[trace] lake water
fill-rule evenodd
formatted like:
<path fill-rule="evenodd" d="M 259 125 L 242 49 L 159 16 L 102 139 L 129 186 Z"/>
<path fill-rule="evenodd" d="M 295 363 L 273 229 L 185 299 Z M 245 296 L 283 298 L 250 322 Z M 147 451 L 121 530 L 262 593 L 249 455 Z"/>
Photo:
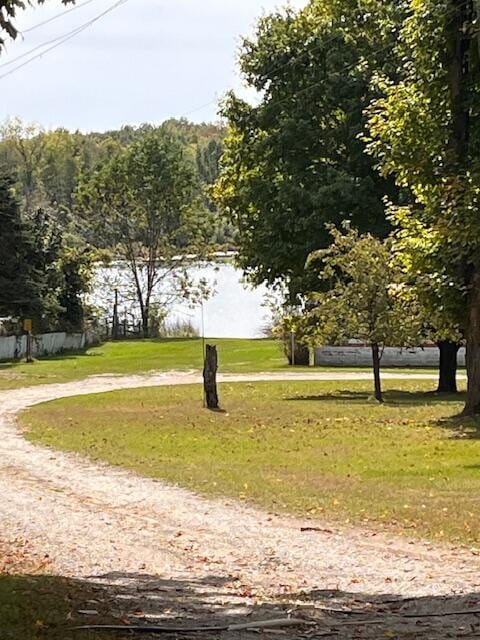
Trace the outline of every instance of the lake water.
<path fill-rule="evenodd" d="M 271 324 L 272 315 L 266 303 L 271 297 L 271 291 L 265 286 L 254 288 L 243 282 L 242 272 L 229 263 L 223 263 L 198 265 L 188 269 L 189 276 L 195 280 L 205 279 L 211 292 L 210 297 L 201 304 L 193 305 L 187 301 L 179 301 L 171 303 L 168 318 L 169 323 L 178 320 L 189 320 L 201 335 L 202 329 L 202 314 L 205 337 L 258 338 L 264 337 L 265 328 Z M 124 308 L 128 306 L 130 317 L 138 318 L 138 313 L 135 308 L 135 297 L 125 268 L 117 266 L 99 269 L 90 301 L 108 311 L 113 307 L 114 289 L 118 288 L 120 295 L 119 313 L 123 318 Z"/>

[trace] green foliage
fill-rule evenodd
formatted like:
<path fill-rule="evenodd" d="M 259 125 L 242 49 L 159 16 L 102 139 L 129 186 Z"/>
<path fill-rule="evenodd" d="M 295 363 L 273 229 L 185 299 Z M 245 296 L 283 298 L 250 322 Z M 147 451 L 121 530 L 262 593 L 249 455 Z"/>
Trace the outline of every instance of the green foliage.
<path fill-rule="evenodd" d="M 443 336 L 456 339 L 462 334 L 467 338 L 468 369 L 471 382 L 469 386 L 469 411 L 480 410 L 480 352 L 476 349 L 480 341 L 478 312 L 480 295 L 480 229 L 478 215 L 480 200 L 480 61 L 478 49 L 478 32 L 479 4 L 470 0 L 464 2 L 423 0 L 412 3 L 411 15 L 404 23 L 397 49 L 404 60 L 404 77 L 398 82 L 381 81 L 385 95 L 369 108 L 369 150 L 377 159 L 383 174 L 394 174 L 398 183 L 411 191 L 416 205 L 391 210 L 397 229 L 397 245 L 403 255 L 404 269 L 408 275 L 420 281 L 419 294 L 433 324 Z"/>
<path fill-rule="evenodd" d="M 84 330 L 84 309 L 81 294 L 88 290 L 94 256 L 91 250 L 85 248 L 81 250 L 68 246 L 68 240 L 49 213 L 39 209 L 28 215 L 22 215 L 8 179 L 3 174 L 0 178 L 0 316 L 9 316 L 16 320 L 31 318 L 35 332 L 54 330 Z"/>
<path fill-rule="evenodd" d="M 116 155 L 90 176 L 79 188 L 78 197 L 79 206 L 90 214 L 92 224 L 107 244 L 128 264 L 142 318 L 144 336 L 151 336 L 151 325 L 155 302 L 154 295 L 157 288 L 170 277 L 175 279 L 179 290 L 178 295 L 188 296 L 193 288 L 186 271 L 180 272 L 183 257 L 190 253 L 201 255 L 205 251 L 207 238 L 209 234 L 209 217 L 203 206 L 200 187 L 193 165 L 185 156 L 183 144 L 164 129 L 151 132 Z"/>
<path fill-rule="evenodd" d="M 292 295 L 309 290 L 311 281 L 304 271 L 305 260 L 312 251 L 326 246 L 329 241 L 326 223 L 340 224 L 344 220 L 350 220 L 355 227 L 381 237 L 387 234 L 389 225 L 385 218 L 383 198 L 387 194 L 394 199 L 398 196 L 392 182 L 378 176 L 359 136 L 365 122 L 363 111 L 377 93 L 372 87 L 371 79 L 381 68 L 392 73 L 396 66 L 393 48 L 403 3 L 378 1 L 346 2 L 330 1 L 312 1 L 305 10 L 297 13 L 289 9 L 265 17 L 259 22 L 255 38 L 243 42 L 240 63 L 247 83 L 262 93 L 261 103 L 254 107 L 230 93 L 222 109 L 229 125 L 221 176 L 215 188 L 216 200 L 227 217 L 238 229 L 239 263 L 255 282 L 275 283 L 279 280 L 287 281 Z"/>
<path fill-rule="evenodd" d="M 6 120 L 0 129 L 0 160 L 16 178 L 16 191 L 23 210 L 28 212 L 40 207 L 51 211 L 62 228 L 96 246 L 105 247 L 108 240 L 98 235 L 98 230 L 92 229 L 86 221 L 82 210 L 75 209 L 75 196 L 78 186 L 92 173 L 97 171 L 114 156 L 155 131 L 166 131 L 181 144 L 186 158 L 190 160 L 198 173 L 201 188 L 204 193 L 204 199 L 214 218 L 216 230 L 209 239 L 212 244 L 231 244 L 232 233 L 228 226 L 221 221 L 207 192 L 218 173 L 218 159 L 222 151 L 223 129 L 215 125 L 189 123 L 185 120 L 169 120 L 160 127 L 146 124 L 137 127 L 125 126 L 118 130 L 101 133 L 90 133 L 70 132 L 64 129 L 46 131 L 39 125 L 23 123 L 19 118 Z"/>
<path fill-rule="evenodd" d="M 399 84 L 385 84 L 386 96 L 373 104 L 369 111 L 370 151 L 378 159 L 382 172 L 395 174 L 398 183 L 412 190 L 417 205 L 391 210 L 398 230 L 397 239 L 404 256 L 405 268 L 410 273 L 421 273 L 424 277 L 424 289 L 430 309 L 438 319 L 440 325 L 449 323 L 453 330 L 465 330 L 465 307 L 469 283 L 469 266 L 480 262 L 478 211 L 480 190 L 479 169 L 480 126 L 476 118 L 471 118 L 469 151 L 457 157 L 453 136 L 454 122 L 451 89 L 449 82 L 449 32 L 447 26 L 453 19 L 452 4 L 423 0 L 416 4 L 410 19 L 405 22 L 399 47 L 407 61 L 405 79 Z M 480 67 L 472 49 L 470 78 L 464 99 L 474 110 L 480 104 L 478 96 Z M 470 47 L 477 47 L 472 38 Z"/>
<path fill-rule="evenodd" d="M 309 295 L 307 306 L 314 307 L 305 316 L 305 332 L 315 344 L 343 344 L 353 337 L 370 345 L 409 346 L 417 344 L 422 326 L 414 293 L 405 284 L 402 272 L 398 269 L 393 259 L 390 239 L 382 241 L 369 234 L 360 235 L 358 231 L 347 227 L 342 231 L 331 226 L 330 231 L 333 242 L 329 248 L 312 254 L 310 262 L 318 261 L 321 266 L 319 271 L 320 291 Z"/>
<path fill-rule="evenodd" d="M 60 306 L 59 319 L 60 326 L 67 331 L 75 331 L 84 330 L 90 322 L 94 320 L 94 312 L 86 307 L 82 295 L 89 292 L 94 270 L 95 261 L 98 257 L 98 252 L 88 246 L 82 246 L 64 246 L 59 257 L 59 269 L 62 279 L 58 297 L 58 302 Z"/>
<path fill-rule="evenodd" d="M 43 275 L 35 261 L 35 242 L 30 231 L 30 226 L 22 218 L 18 204 L 13 195 L 11 182 L 4 174 L 0 174 L 0 316 L 26 317 L 39 318 L 41 314 L 41 295 Z"/>
<path fill-rule="evenodd" d="M 421 341 L 422 318 L 415 293 L 406 283 L 402 273 L 392 255 L 390 239 L 382 241 L 369 234 L 361 235 L 346 224 L 343 232 L 330 226 L 333 242 L 328 249 L 318 251 L 310 256 L 309 262 L 319 262 L 319 292 L 309 294 L 307 301 L 307 311 L 300 325 L 303 342 L 308 341 L 314 346 L 318 344 L 343 344 L 353 337 L 371 346 L 376 399 L 382 401 L 380 363 L 384 346 L 408 346 Z"/>

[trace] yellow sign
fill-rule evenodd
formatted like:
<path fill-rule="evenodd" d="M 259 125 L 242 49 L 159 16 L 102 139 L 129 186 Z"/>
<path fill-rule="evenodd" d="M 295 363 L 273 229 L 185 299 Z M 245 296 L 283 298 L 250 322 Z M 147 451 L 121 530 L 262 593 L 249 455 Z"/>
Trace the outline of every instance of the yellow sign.
<path fill-rule="evenodd" d="M 32 330 L 32 320 L 30 319 L 24 319 L 23 324 L 24 331 L 29 332 L 33 331 Z"/>

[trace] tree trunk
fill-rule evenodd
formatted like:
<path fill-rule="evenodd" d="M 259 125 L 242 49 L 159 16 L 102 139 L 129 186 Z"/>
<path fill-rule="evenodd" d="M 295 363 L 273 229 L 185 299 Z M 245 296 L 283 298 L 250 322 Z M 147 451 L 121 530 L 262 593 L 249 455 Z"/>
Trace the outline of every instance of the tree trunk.
<path fill-rule="evenodd" d="M 449 0 L 447 7 L 448 18 L 445 27 L 446 45 L 445 52 L 445 60 L 448 70 L 448 83 L 450 91 L 451 113 L 451 129 L 449 138 L 450 156 L 447 160 L 447 167 L 454 178 L 449 196 L 453 205 L 462 210 L 464 196 L 462 189 L 464 171 L 470 170 L 470 115 L 471 105 L 469 95 L 469 88 L 472 81 L 470 51 L 475 29 L 469 28 L 474 18 L 472 0 Z M 465 282 L 470 288 L 466 313 L 466 360 L 468 381 L 467 386 L 467 399 L 462 415 L 473 415 L 480 412 L 480 275 L 477 264 L 469 264 L 468 258 L 464 266 L 465 274 Z"/>
<path fill-rule="evenodd" d="M 208 409 L 219 409 L 219 404 L 216 379 L 218 364 L 217 347 L 206 344 L 206 351 L 203 374 L 204 382 L 204 389 L 206 405 Z"/>
<path fill-rule="evenodd" d="M 457 384 L 456 380 L 457 368 L 457 356 L 460 345 L 454 342 L 445 340 L 437 343 L 440 352 L 439 375 L 439 381 L 437 391 L 437 393 L 457 393 Z"/>
<path fill-rule="evenodd" d="M 141 309 L 142 323 L 142 331 L 144 339 L 150 337 L 150 313 L 149 305 L 143 305 Z"/>
<path fill-rule="evenodd" d="M 468 155 L 470 132 L 470 109 L 468 105 L 467 96 L 469 69 L 469 51 L 472 37 L 470 33 L 465 27 L 472 19 L 472 4 L 467 0 L 450 0 L 447 8 L 446 35 L 447 39 L 446 60 L 448 67 L 448 80 L 451 101 L 452 123 L 449 144 L 452 154 L 451 160 L 453 167 L 457 169 L 462 167 Z"/>
<path fill-rule="evenodd" d="M 372 357 L 374 378 L 375 396 L 376 400 L 383 403 L 383 398 L 381 385 L 380 368 L 380 352 L 378 343 L 373 343 L 371 347 L 372 351 Z"/>
<path fill-rule="evenodd" d="M 300 366 L 309 366 L 310 362 L 310 353 L 309 348 L 303 345 L 297 341 L 295 341 L 295 345 L 294 356 L 293 360 L 295 365 Z M 286 346 L 285 350 L 289 364 L 292 365 L 292 341 L 289 339 L 287 339 Z"/>
<path fill-rule="evenodd" d="M 466 416 L 474 415 L 480 413 L 480 272 L 475 269 L 472 280 L 467 313 L 466 348 L 467 390 L 467 397 L 465 406 L 462 414 Z"/>

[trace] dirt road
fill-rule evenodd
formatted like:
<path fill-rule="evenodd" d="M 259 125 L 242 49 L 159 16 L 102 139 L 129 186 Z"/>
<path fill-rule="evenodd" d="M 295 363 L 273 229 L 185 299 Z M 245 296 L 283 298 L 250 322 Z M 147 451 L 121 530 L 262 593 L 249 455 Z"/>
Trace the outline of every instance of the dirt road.
<path fill-rule="evenodd" d="M 283 615 L 292 608 L 320 621 L 321 630 L 340 623 L 336 637 L 380 637 L 394 626 L 396 637 L 447 637 L 453 629 L 459 638 L 464 631 L 480 633 L 480 620 L 475 615 L 443 618 L 395 618 L 401 605 L 401 612 L 422 613 L 473 607 L 480 609 L 480 560 L 469 550 L 461 550 L 358 529 L 261 512 L 234 501 L 205 499 L 188 491 L 113 468 L 92 463 L 74 455 L 51 451 L 28 443 L 17 430 L 14 417 L 24 407 L 55 398 L 126 388 L 198 382 L 198 374 L 173 372 L 141 376 L 103 376 L 61 385 L 46 385 L 0 393 L 0 537 L 27 539 L 36 553 L 48 555 L 50 573 L 75 579 L 87 578 L 114 591 L 115 610 L 112 615 L 123 618 L 140 607 L 143 620 L 157 620 L 177 614 L 195 619 L 246 619 Z M 222 380 L 365 379 L 370 375 L 350 373 L 330 374 L 300 374 L 223 375 Z M 362 624 L 359 614 L 380 620 L 369 625 Z M 333 610 L 345 608 L 357 614 L 343 614 Z M 399 597 L 416 599 L 398 604 Z M 287 637 L 298 637 L 290 629 Z M 315 638 L 316 626 L 309 635 Z"/>

